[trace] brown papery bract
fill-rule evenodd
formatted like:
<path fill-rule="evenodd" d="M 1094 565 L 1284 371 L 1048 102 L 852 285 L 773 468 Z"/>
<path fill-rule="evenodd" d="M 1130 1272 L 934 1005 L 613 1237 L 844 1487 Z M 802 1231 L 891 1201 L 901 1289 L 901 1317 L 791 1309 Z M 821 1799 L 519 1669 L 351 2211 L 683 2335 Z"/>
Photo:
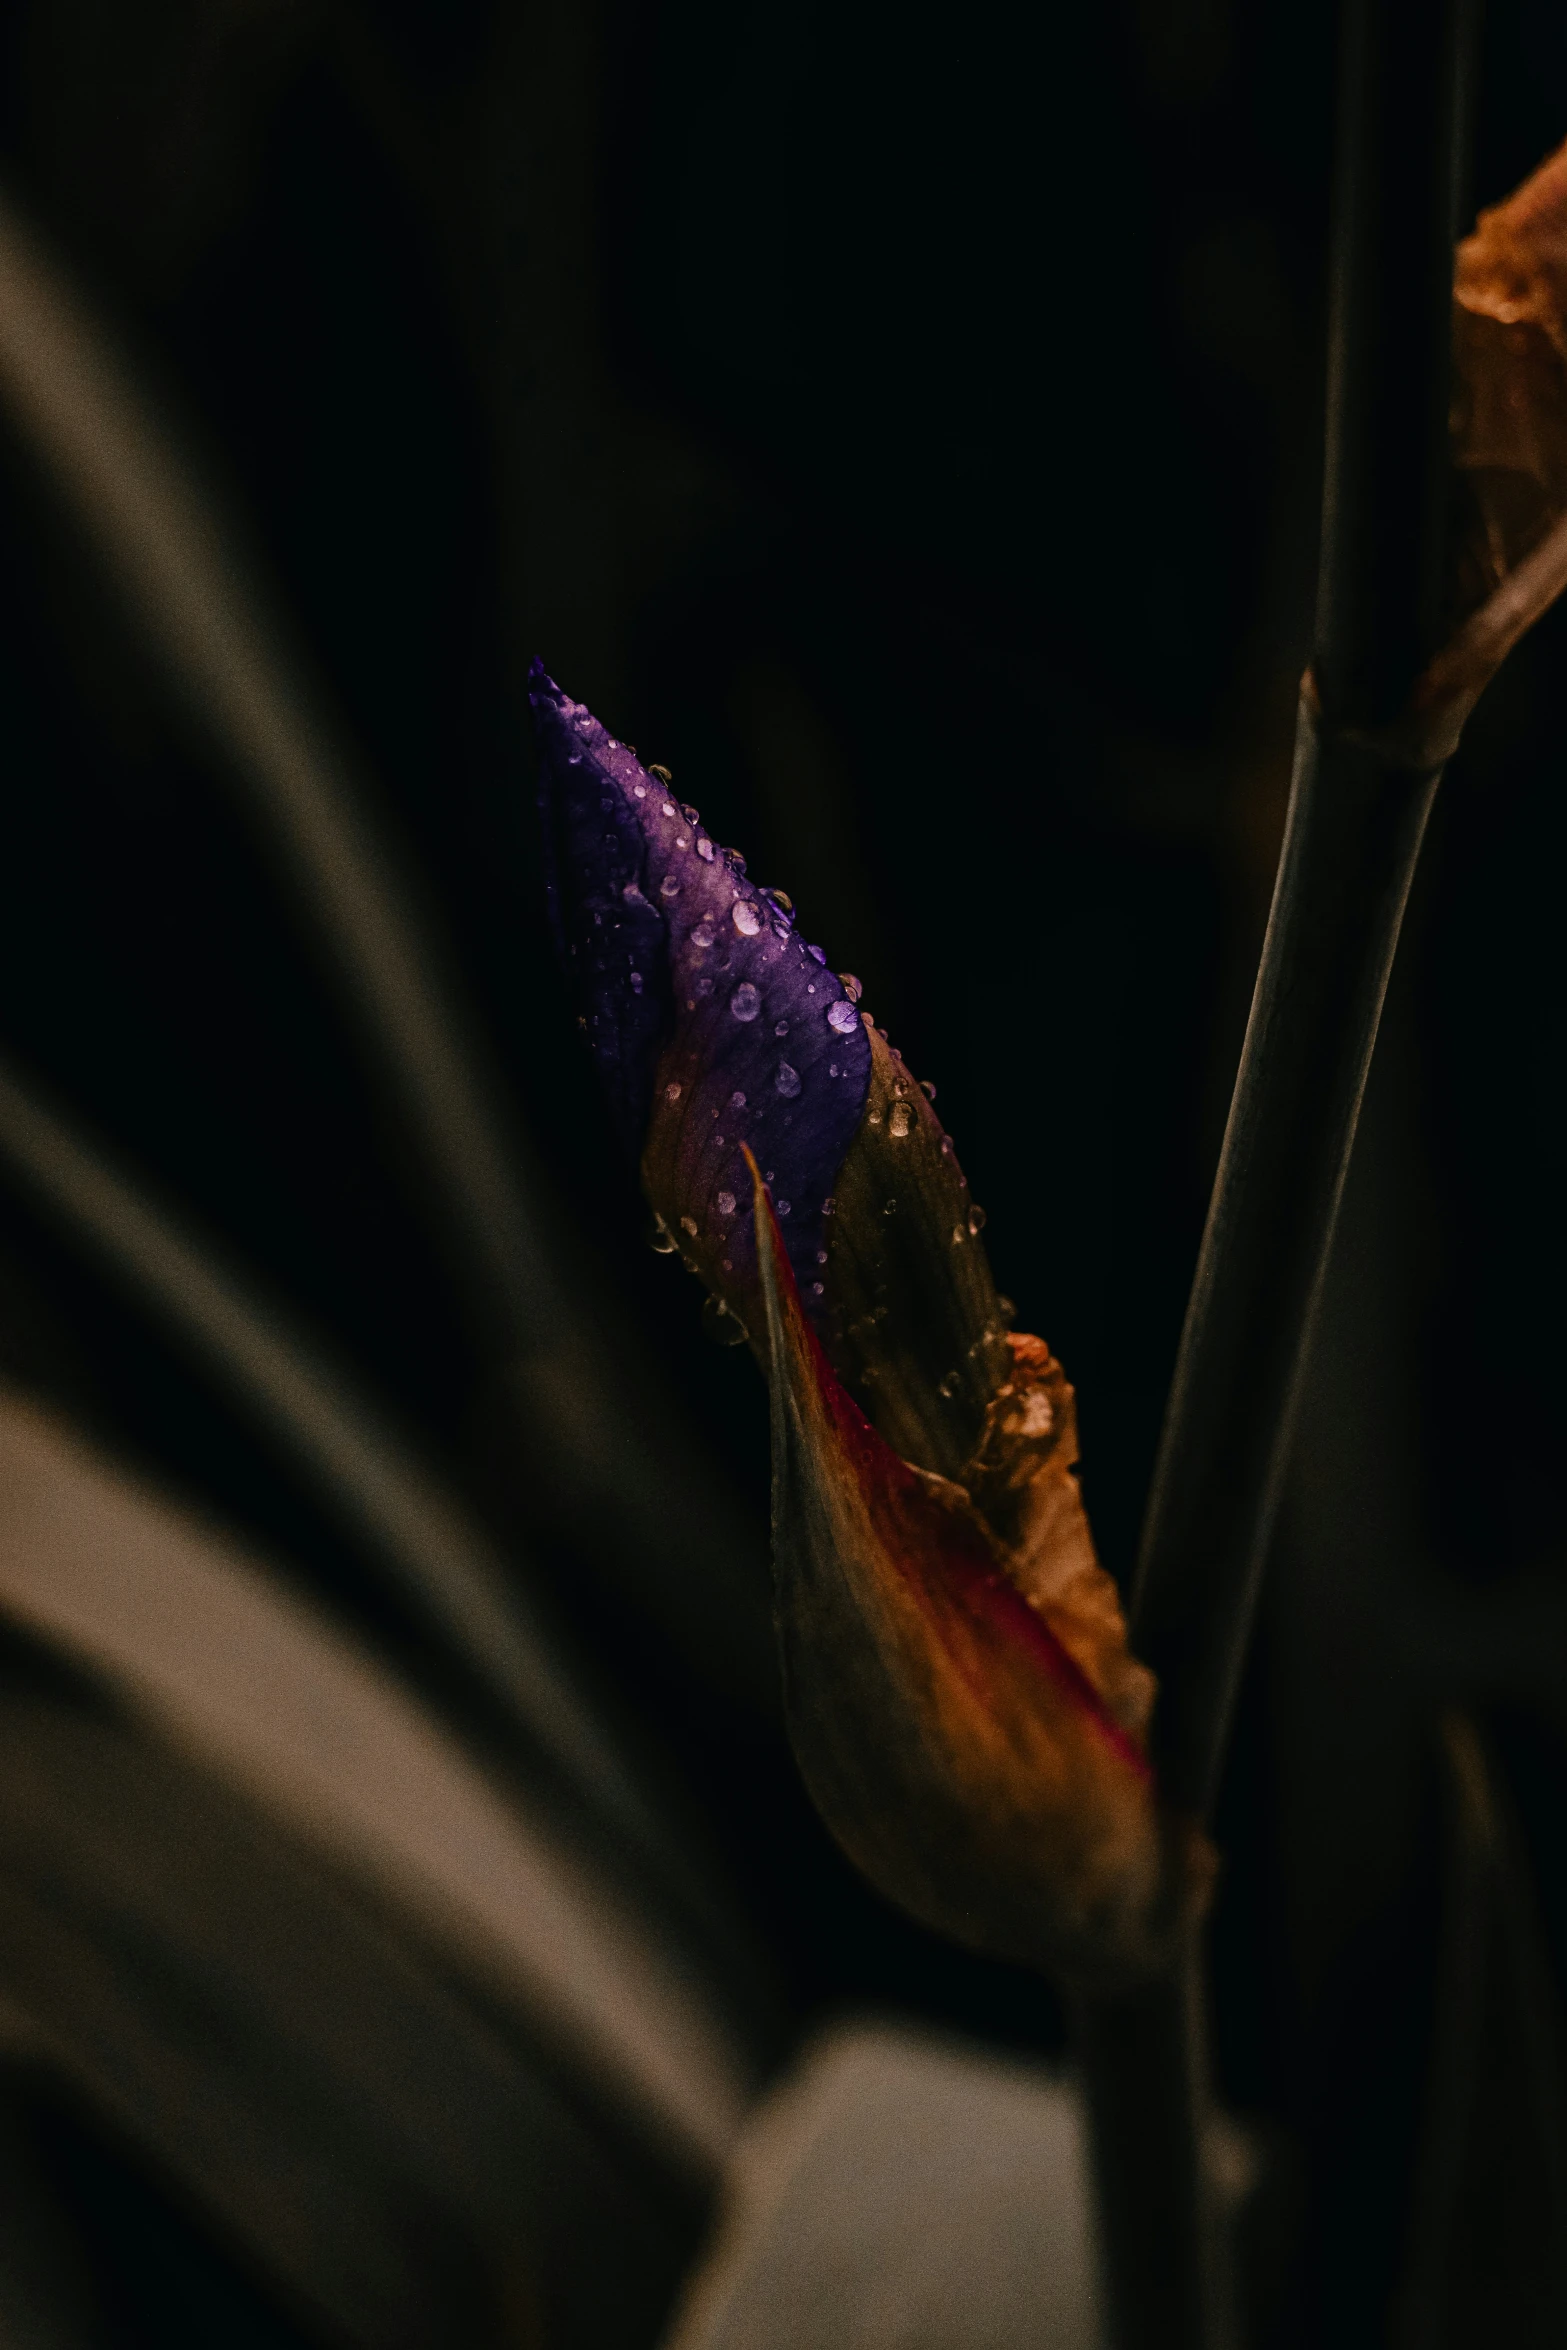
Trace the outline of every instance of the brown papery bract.
<path fill-rule="evenodd" d="M 843 1387 L 801 1309 L 763 1185 L 756 1183 L 756 1210 L 767 1317 L 774 1432 L 774 1553 L 787 1715 L 796 1757 L 819 1811 L 850 1857 L 887 1896 L 935 1929 L 992 1954 L 1041 1966 L 1072 1982 L 1103 1986 L 1156 1968 L 1205 1899 L 1213 1868 L 1206 1841 L 1161 1806 L 1144 1745 L 1155 1684 L 1130 1655 L 1115 1586 L 1096 1561 L 1077 1487 L 1071 1389 L 1038 1339 L 1010 1339 L 1010 1374 L 991 1401 L 966 1484 L 920 1469 L 894 1452 Z"/>
<path fill-rule="evenodd" d="M 1435 765 L 1451 753 L 1468 712 L 1510 649 L 1567 585 L 1567 149 L 1564 145 L 1505 202 L 1482 213 L 1474 231 L 1457 249 L 1454 287 L 1451 449 L 1455 475 L 1456 526 L 1449 589 L 1452 633 L 1416 688 L 1408 749 L 1413 759 Z"/>
<path fill-rule="evenodd" d="M 1074 1392 L 1045 1342 L 1030 1334 L 1012 1333 L 1007 1338 L 1012 1374 L 991 1400 L 981 1441 L 960 1482 L 996 1543 L 1011 1581 L 1078 1666 L 1107 1714 L 1145 1750 L 1156 1687 L 1154 1676 L 1131 1655 L 1117 1585 L 1098 1562 L 1077 1476 L 1078 1451 Z"/>
<path fill-rule="evenodd" d="M 1459 246 L 1455 274 L 1453 455 L 1474 500 L 1473 524 L 1461 553 L 1470 575 L 1458 583 L 1461 615 L 1485 600 L 1567 509 L 1567 149 L 1565 145 L 1505 203 L 1481 213 L 1475 232 Z"/>

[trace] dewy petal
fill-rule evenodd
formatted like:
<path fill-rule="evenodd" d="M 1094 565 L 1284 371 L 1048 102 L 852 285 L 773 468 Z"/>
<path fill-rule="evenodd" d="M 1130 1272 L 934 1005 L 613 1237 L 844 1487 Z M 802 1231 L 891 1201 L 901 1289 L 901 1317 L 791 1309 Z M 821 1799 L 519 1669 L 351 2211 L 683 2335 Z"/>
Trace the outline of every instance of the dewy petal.
<path fill-rule="evenodd" d="M 864 1114 L 838 1177 L 828 1245 L 826 1338 L 835 1367 L 851 1393 L 895 1451 L 924 1469 L 955 1477 L 975 1447 L 989 1401 L 1008 1372 L 1005 1325 L 971 1196 L 954 1150 L 923 1090 L 880 1036 L 869 1030 L 873 1069 Z"/>
<path fill-rule="evenodd" d="M 672 1023 L 672 984 L 668 952 L 668 921 L 656 890 L 663 871 L 650 875 L 645 813 L 650 796 L 668 797 L 625 748 L 613 742 L 587 710 L 563 694 L 535 660 L 529 680 L 540 753 L 540 802 L 552 923 L 578 997 L 579 1010 L 617 1126 L 629 1151 L 641 1150 L 659 1052 Z"/>
<path fill-rule="evenodd" d="M 541 803 L 551 848 L 552 894 L 559 935 L 578 982 L 585 1021 L 627 1139 L 641 1154 L 646 1189 L 682 1252 L 715 1292 L 747 1316 L 755 1313 L 755 1247 L 743 1146 L 750 1145 L 772 1175 L 776 1200 L 789 1203 L 789 1251 L 805 1281 L 814 1277 L 823 1234 L 823 1209 L 865 1106 L 871 1067 L 870 1043 L 857 1017 L 844 1028 L 845 989 L 798 932 L 776 895 L 757 889 L 662 782 L 534 663 L 529 686 L 541 753 Z"/>
<path fill-rule="evenodd" d="M 910 1466 L 878 1435 L 839 1382 L 801 1308 L 787 1257 L 758 1179 L 756 1208 L 771 1365 L 777 1606 L 791 1742 L 812 1796 L 840 1844 L 882 1892 L 927 1924 L 975 1948 L 1099 1984 L 1155 1966 L 1205 1892 L 1209 1866 L 1202 1840 L 1162 1814 L 1141 1742 L 1152 1682 L 1126 1655 L 1118 1609 L 1108 1641 L 1087 1619 L 1108 1606 L 1097 1586 L 1087 1608 L 1065 1604 L 1057 1621 L 1014 1582 L 1006 1552 L 963 1488 Z M 1095 1679 L 1110 1651 L 1124 1667 L 1108 1689 Z"/>

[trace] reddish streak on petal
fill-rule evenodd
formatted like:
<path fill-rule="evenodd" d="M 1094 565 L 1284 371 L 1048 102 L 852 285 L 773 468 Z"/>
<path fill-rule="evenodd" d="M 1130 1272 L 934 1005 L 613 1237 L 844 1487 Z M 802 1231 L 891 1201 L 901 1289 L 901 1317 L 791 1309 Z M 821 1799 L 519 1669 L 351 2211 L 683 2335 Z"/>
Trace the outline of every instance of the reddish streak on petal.
<path fill-rule="evenodd" d="M 814 1329 L 801 1309 L 795 1278 L 764 1187 L 769 1234 L 790 1341 L 810 1367 L 816 1396 L 876 1534 L 879 1555 L 888 1560 L 919 1607 L 954 1672 L 980 1706 L 992 1704 L 1025 1661 L 1064 1695 L 1116 1757 L 1145 1784 L 1152 1780 L 1152 1768 L 1137 1742 L 1110 1716 L 1092 1682 L 1010 1578 L 977 1519 L 941 1498 L 956 1491 L 910 1467 L 882 1438 L 838 1380 Z"/>

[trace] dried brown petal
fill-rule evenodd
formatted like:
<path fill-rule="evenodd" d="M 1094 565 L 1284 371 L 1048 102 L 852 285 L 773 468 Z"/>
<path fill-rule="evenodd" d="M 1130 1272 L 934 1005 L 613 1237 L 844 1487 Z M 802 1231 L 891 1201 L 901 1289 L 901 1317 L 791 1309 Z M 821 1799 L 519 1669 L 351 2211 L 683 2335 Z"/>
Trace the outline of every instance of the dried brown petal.
<path fill-rule="evenodd" d="M 1567 510 L 1567 149 L 1565 145 L 1506 202 L 1482 213 L 1473 234 L 1459 246 L 1455 272 L 1453 458 L 1466 480 L 1474 510 L 1465 549 L 1471 572 L 1459 591 L 1463 614 L 1483 601 Z"/>
<path fill-rule="evenodd" d="M 1007 1337 L 1013 1374 L 992 1399 L 979 1445 L 961 1481 L 1004 1558 L 1009 1578 L 1079 1667 L 1108 1715 L 1145 1750 L 1156 1685 L 1152 1674 L 1131 1655 L 1116 1584 L 1098 1563 L 1075 1469 L 1078 1458 L 1074 1392 L 1043 1340 L 1017 1332 Z"/>
<path fill-rule="evenodd" d="M 1449 597 L 1453 631 L 1417 686 L 1402 748 L 1414 762 L 1436 765 L 1449 756 L 1472 705 L 1511 648 L 1567 585 L 1567 149 L 1564 145 L 1504 203 L 1485 212 L 1457 252 L 1454 290 L 1452 448 L 1457 522 Z"/>
<path fill-rule="evenodd" d="M 1162 1811 L 1143 1745 L 1153 1679 L 1129 1657 L 1114 1588 L 1094 1559 L 1071 1471 L 1070 1391 L 1038 1341 L 1012 1342 L 1015 1377 L 991 1405 L 973 1474 L 1018 1547 L 1003 1538 L 963 1486 L 907 1463 L 878 1434 L 840 1383 L 802 1310 L 761 1182 L 756 1207 L 771 1362 L 777 1607 L 790 1733 L 803 1776 L 829 1828 L 872 1883 L 922 1921 L 974 1947 L 1099 1984 L 1155 1966 L 1206 1893 L 1212 1859 L 1200 1836 Z"/>

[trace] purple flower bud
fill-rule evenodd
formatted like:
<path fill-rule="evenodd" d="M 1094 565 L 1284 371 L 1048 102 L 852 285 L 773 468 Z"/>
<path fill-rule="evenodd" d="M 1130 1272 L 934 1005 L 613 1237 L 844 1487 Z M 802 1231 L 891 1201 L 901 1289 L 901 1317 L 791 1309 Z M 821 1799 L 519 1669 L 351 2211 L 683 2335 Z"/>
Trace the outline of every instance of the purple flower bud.
<path fill-rule="evenodd" d="M 777 1199 L 791 1202 L 786 1246 L 805 1300 L 846 1388 L 899 1453 L 924 1469 L 955 1477 L 970 1455 L 991 1397 L 1006 1375 L 1005 1327 L 964 1177 L 929 1100 L 859 1004 L 859 979 L 832 971 L 795 928 L 785 892 L 751 885 L 733 851 L 708 858 L 697 812 L 676 800 L 665 771 L 645 767 L 534 665 L 532 682 L 555 925 L 578 988 L 584 1024 L 629 1146 L 640 1152 L 645 1189 L 669 1231 L 682 1230 L 681 1256 L 754 1335 L 760 1328 L 757 1264 L 742 1151 L 754 1149 Z M 817 1272 L 828 1216 L 832 1216 L 825 1273 Z M 742 1203 L 734 1218 L 718 1205 L 726 1197 Z"/>
<path fill-rule="evenodd" d="M 789 1248 L 804 1275 L 820 1243 L 821 1215 L 863 1113 L 871 1084 L 872 1048 L 838 981 L 787 922 L 784 893 L 751 888 L 740 859 L 718 852 L 693 811 L 535 664 L 531 673 L 553 917 L 618 1126 L 641 1158 L 651 1197 L 672 1228 L 685 1216 L 697 1224 L 690 1251 L 706 1280 L 745 1319 L 756 1276 L 744 1144 L 776 1170 L 777 1192 L 792 1202 Z M 717 1205 L 727 1195 L 743 1202 L 743 1231 Z"/>
<path fill-rule="evenodd" d="M 984 1221 L 924 1088 L 858 1004 L 861 986 L 800 937 L 785 893 L 751 886 L 733 852 L 718 852 L 661 770 L 645 768 L 535 666 L 533 680 L 555 919 L 587 1030 L 667 1243 L 708 1285 L 707 1327 L 726 1344 L 748 1336 L 769 1375 L 773 1409 L 775 1563 L 791 1737 L 817 1804 L 845 1847 L 881 1888 L 927 1922 L 985 1948 L 1086 1976 L 1153 1965 L 1202 1900 L 1209 1869 L 1202 1838 L 1162 1812 L 1146 1758 L 1153 1680 L 1130 1655 L 1114 1586 L 1096 1561 L 1077 1483 L 1072 1392 L 1040 1339 L 1009 1333 L 980 1236 Z"/>

